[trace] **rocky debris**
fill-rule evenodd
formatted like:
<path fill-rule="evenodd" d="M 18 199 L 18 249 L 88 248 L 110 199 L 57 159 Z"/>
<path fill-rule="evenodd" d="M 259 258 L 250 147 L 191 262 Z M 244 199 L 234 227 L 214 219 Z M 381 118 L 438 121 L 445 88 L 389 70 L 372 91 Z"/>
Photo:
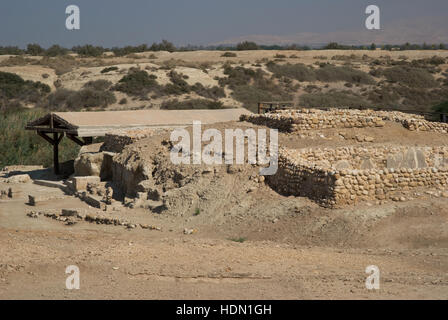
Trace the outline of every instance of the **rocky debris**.
<path fill-rule="evenodd" d="M 29 175 L 27 174 L 20 174 L 18 175 L 14 175 L 6 179 L 6 183 L 27 183 L 31 181 L 31 179 Z"/>
<path fill-rule="evenodd" d="M 81 210 L 77 209 L 62 209 L 61 212 L 61 216 L 68 217 L 76 217 L 80 215 L 79 212 Z"/>
<path fill-rule="evenodd" d="M 404 119 L 402 122 L 403 126 L 408 129 L 412 131 L 427 131 L 443 133 L 448 133 L 448 125 L 447 123 L 437 122 L 433 122 L 422 119 Z"/>
<path fill-rule="evenodd" d="M 80 177 L 76 177 L 72 178 L 72 185 L 74 189 L 73 191 L 75 192 L 80 191 L 87 191 L 88 187 L 89 183 L 90 184 L 90 188 L 92 188 L 92 186 L 100 184 L 101 181 L 99 176 L 84 176 Z"/>
<path fill-rule="evenodd" d="M 134 229 L 139 227 L 143 229 L 149 230 L 153 230 L 162 231 L 161 227 L 146 224 L 132 223 L 125 219 L 121 219 L 116 217 L 112 217 L 99 214 L 94 214 L 90 213 L 86 214 L 80 209 L 62 209 L 59 213 L 55 210 L 37 211 L 29 211 L 26 215 L 31 218 L 37 218 L 42 216 L 63 222 L 69 226 L 73 225 L 80 221 L 84 221 L 92 223 L 110 225 L 119 226 L 123 226 L 129 229 Z"/>
<path fill-rule="evenodd" d="M 106 190 L 106 192 L 102 201 L 106 203 L 106 205 L 111 205 L 113 200 L 113 189 L 111 187 L 107 187 Z"/>
<path fill-rule="evenodd" d="M 197 231 L 196 229 L 191 229 L 185 228 L 183 231 L 184 234 L 186 235 L 190 235 L 198 232 Z"/>
<path fill-rule="evenodd" d="M 32 206 L 35 206 L 37 202 L 36 197 L 32 195 L 28 195 L 28 204 Z"/>

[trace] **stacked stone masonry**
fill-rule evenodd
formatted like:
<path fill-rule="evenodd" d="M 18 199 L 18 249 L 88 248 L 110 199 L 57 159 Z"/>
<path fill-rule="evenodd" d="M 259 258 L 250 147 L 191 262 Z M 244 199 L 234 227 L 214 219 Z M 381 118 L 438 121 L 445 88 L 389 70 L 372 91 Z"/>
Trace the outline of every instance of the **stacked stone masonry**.
<path fill-rule="evenodd" d="M 338 207 L 368 200 L 385 200 L 392 199 L 398 194 L 405 194 L 419 188 L 446 189 L 448 185 L 448 147 L 376 147 L 365 148 L 357 147 L 345 147 L 333 149 L 303 149 L 299 150 L 285 149 L 279 149 L 279 168 L 275 175 L 268 177 L 268 183 L 279 192 L 286 195 L 303 196 L 308 197 L 326 207 Z"/>
<path fill-rule="evenodd" d="M 383 127 L 386 121 L 391 121 L 400 123 L 406 128 L 410 130 L 423 131 L 431 131 L 444 133 L 448 133 L 448 124 L 444 123 L 433 122 L 425 120 L 423 116 L 393 111 L 355 110 L 357 109 L 337 109 L 335 108 L 330 110 L 310 109 L 284 110 L 263 114 L 241 115 L 240 121 L 247 121 L 256 124 L 278 129 L 285 132 L 291 132 L 317 129 L 340 128 L 352 128 Z"/>

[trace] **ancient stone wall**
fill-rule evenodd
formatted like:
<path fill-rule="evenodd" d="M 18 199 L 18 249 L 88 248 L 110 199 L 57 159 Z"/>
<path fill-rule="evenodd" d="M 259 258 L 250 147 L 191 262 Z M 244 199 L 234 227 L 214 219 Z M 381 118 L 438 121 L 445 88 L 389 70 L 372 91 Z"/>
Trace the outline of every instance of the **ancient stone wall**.
<path fill-rule="evenodd" d="M 122 151 L 125 146 L 132 144 L 139 140 L 152 136 L 156 134 L 160 134 L 164 129 L 136 129 L 134 130 L 116 130 L 106 134 L 104 140 L 104 142 L 101 148 L 101 151 L 106 151 L 118 153 Z"/>
<path fill-rule="evenodd" d="M 315 129 L 340 128 L 354 128 L 377 127 L 383 127 L 386 121 L 400 122 L 406 128 L 410 130 L 425 131 L 432 131 L 444 133 L 448 133 L 448 124 L 436 122 L 432 122 L 425 120 L 423 116 L 393 111 L 355 110 L 357 109 L 335 109 L 328 110 L 312 109 L 282 110 L 270 113 L 263 114 L 241 115 L 240 120 L 279 129 L 286 132 L 303 131 Z"/>
<path fill-rule="evenodd" d="M 299 150 L 283 149 L 279 150 L 279 167 L 276 175 L 268 177 L 268 183 L 275 189 L 282 194 L 308 197 L 327 207 L 337 207 L 349 204 L 353 204 L 361 200 L 393 200 L 398 196 L 417 188 L 427 188 L 444 189 L 448 187 L 448 147 L 429 147 L 417 148 L 395 147 L 361 148 L 349 147 L 343 148 L 316 150 L 303 149 Z M 362 165 L 366 162 L 370 163 L 367 167 Z"/>

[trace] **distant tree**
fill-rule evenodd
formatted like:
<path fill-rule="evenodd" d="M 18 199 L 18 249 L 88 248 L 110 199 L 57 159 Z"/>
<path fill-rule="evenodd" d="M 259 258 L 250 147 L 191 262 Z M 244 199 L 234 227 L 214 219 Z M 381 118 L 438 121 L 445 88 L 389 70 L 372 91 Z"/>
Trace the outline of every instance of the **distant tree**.
<path fill-rule="evenodd" d="M 153 43 L 149 49 L 151 51 L 163 51 L 174 52 L 177 50 L 173 43 L 170 42 L 166 40 L 162 40 L 162 42 L 160 43 Z"/>
<path fill-rule="evenodd" d="M 58 56 L 65 55 L 68 53 L 68 49 L 62 47 L 58 45 L 54 45 L 52 46 L 46 50 L 45 55 L 48 56 L 53 57 Z"/>
<path fill-rule="evenodd" d="M 329 50 L 341 49 L 341 46 L 336 42 L 332 42 L 328 44 L 323 48 Z"/>
<path fill-rule="evenodd" d="M 21 55 L 25 52 L 23 50 L 16 46 L 8 46 L 6 47 L 0 47 L 0 55 Z"/>
<path fill-rule="evenodd" d="M 45 53 L 45 49 L 44 49 L 38 44 L 28 44 L 27 46 L 26 53 L 30 55 L 37 56 L 43 55 Z"/>
<path fill-rule="evenodd" d="M 370 46 L 370 50 L 376 50 L 377 46 L 376 47 L 375 43 L 372 43 Z"/>
<path fill-rule="evenodd" d="M 86 45 L 82 46 L 76 46 L 72 48 L 72 51 L 75 52 L 80 55 L 85 56 L 89 56 L 96 57 L 100 56 L 104 53 L 105 49 L 103 47 L 90 45 Z"/>
<path fill-rule="evenodd" d="M 445 44 L 441 43 L 439 46 L 439 49 L 442 50 L 446 50 L 446 48 Z"/>
<path fill-rule="evenodd" d="M 244 41 L 245 42 L 238 43 L 236 48 L 238 51 L 253 50 L 259 50 L 259 46 L 254 42 Z"/>

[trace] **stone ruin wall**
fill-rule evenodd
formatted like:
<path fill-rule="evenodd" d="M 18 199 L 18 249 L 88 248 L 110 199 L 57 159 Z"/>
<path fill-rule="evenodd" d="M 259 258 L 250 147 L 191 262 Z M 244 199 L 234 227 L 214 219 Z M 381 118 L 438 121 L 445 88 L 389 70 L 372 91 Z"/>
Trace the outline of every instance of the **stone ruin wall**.
<path fill-rule="evenodd" d="M 355 204 L 359 201 L 392 200 L 399 194 L 407 193 L 418 188 L 446 189 L 448 185 L 448 147 L 420 148 L 392 147 L 364 148 L 349 147 L 345 148 L 318 150 L 298 150 L 280 149 L 279 154 L 279 168 L 275 175 L 268 177 L 268 183 L 276 190 L 284 195 L 305 196 L 326 207 L 339 207 L 351 204 Z M 352 160 L 359 158 L 369 162 L 370 169 L 360 169 L 361 162 Z M 343 160 L 344 165 L 340 166 Z"/>
<path fill-rule="evenodd" d="M 259 125 L 263 125 L 286 132 L 292 132 L 317 129 L 340 128 L 349 128 L 383 127 L 386 121 L 391 121 L 401 123 L 406 129 L 417 131 L 431 131 L 443 133 L 448 133 L 448 123 L 433 122 L 425 120 L 424 116 L 404 113 L 397 111 L 379 111 L 367 110 L 345 109 L 331 109 L 327 111 L 318 109 L 300 109 L 296 110 L 282 110 L 270 113 L 263 114 L 241 115 L 240 121 L 247 121 Z"/>

